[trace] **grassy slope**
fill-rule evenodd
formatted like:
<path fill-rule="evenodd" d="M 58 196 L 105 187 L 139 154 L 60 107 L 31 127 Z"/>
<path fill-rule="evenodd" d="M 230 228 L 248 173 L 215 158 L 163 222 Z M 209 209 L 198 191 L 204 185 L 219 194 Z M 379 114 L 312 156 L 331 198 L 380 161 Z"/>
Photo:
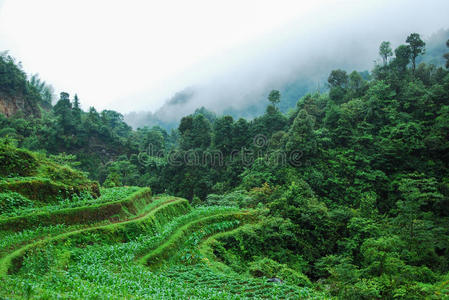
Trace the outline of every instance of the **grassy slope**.
<path fill-rule="evenodd" d="M 49 237 L 22 247 L 11 253 L 0 262 L 4 276 L 0 277 L 0 296 L 12 297 L 53 298 L 57 297 L 81 299 L 102 298 L 171 299 L 184 299 L 188 298 L 203 299 L 293 299 L 326 298 L 321 294 L 317 294 L 310 289 L 284 284 L 267 283 L 265 279 L 247 277 L 231 272 L 219 272 L 210 266 L 210 261 L 201 259 L 187 264 L 172 258 L 179 257 L 187 249 L 192 247 L 199 248 L 210 239 L 245 223 L 254 221 L 254 211 L 242 211 L 235 208 L 223 208 L 219 207 L 191 209 L 186 200 L 170 197 L 161 197 L 148 204 L 141 215 L 132 219 L 105 225 L 93 226 Z M 157 254 L 161 261 L 169 262 L 165 268 L 155 271 L 135 261 L 142 258 L 141 253 L 146 253 L 147 259 Z"/>
<path fill-rule="evenodd" d="M 233 212 L 220 213 L 194 220 L 177 229 L 166 241 L 155 249 L 151 251 L 140 259 L 138 262 L 152 267 L 160 266 L 165 260 L 174 255 L 175 252 L 178 251 L 182 244 L 192 232 L 199 230 L 206 225 L 216 223 L 221 221 L 225 221 L 242 219 L 249 212 L 240 212 L 237 210 Z"/>
<path fill-rule="evenodd" d="M 102 203 L 95 205 L 63 209 L 56 211 L 41 212 L 8 218 L 0 219 L 0 230 L 5 230 L 10 229 L 17 230 L 21 230 L 39 225 L 47 226 L 60 223 L 69 224 L 79 224 L 96 222 L 108 219 L 118 219 L 132 215 L 138 212 L 151 198 L 151 190 L 148 188 L 137 191 L 127 198 L 111 202 Z"/>
<path fill-rule="evenodd" d="M 85 190 L 97 198 L 100 194 L 98 183 L 88 179 L 86 175 L 65 165 L 61 165 L 47 158 L 45 155 L 18 148 L 8 144 L 0 143 L 0 192 L 14 191 L 30 199 L 35 201 L 37 205 L 40 205 L 57 201 L 58 197 L 69 197 L 74 194 L 79 194 Z"/>
<path fill-rule="evenodd" d="M 98 231 L 111 237 L 111 235 L 123 234 L 124 233 L 117 229 L 130 227 L 135 230 L 139 226 L 135 226 L 136 224 L 141 225 L 141 228 L 147 231 L 152 229 L 155 230 L 154 227 L 161 226 L 166 221 L 178 214 L 183 214 L 190 210 L 187 200 L 168 197 L 159 199 L 153 203 L 150 203 L 143 214 L 134 218 L 128 220 L 115 222 L 111 224 L 95 226 L 90 227 L 67 232 L 57 235 L 51 237 L 47 237 L 24 246 L 7 255 L 0 259 L 0 277 L 7 274 L 16 266 L 20 266 L 20 259 L 31 249 L 41 247 L 46 244 L 61 242 L 69 238 L 81 237 L 87 233 Z M 161 217 L 157 218 L 154 216 L 164 216 L 165 218 Z"/>
<path fill-rule="evenodd" d="M 98 185 L 90 181 L 81 173 L 48 160 L 42 155 L 0 144 L 0 192 L 15 191 L 35 202 L 35 207 L 14 210 L 13 217 L 0 217 L 0 235 L 3 248 L 0 252 L 0 283 L 0 295 L 8 297 L 38 297 L 96 298 L 101 297 L 124 298 L 199 298 L 234 299 L 253 297 L 298 298 L 294 296 L 307 291 L 288 285 L 279 286 L 266 283 L 264 279 L 245 278 L 235 273 L 224 274 L 211 267 L 212 261 L 197 253 L 202 244 L 218 234 L 231 231 L 245 223 L 254 221 L 255 211 L 243 211 L 236 208 L 216 207 L 192 209 L 187 200 L 168 196 L 152 197 L 150 188 L 141 189 L 126 197 L 112 201 L 81 201 L 79 206 L 75 204 L 65 208 L 66 202 L 58 202 L 61 195 L 65 197 L 85 191 L 97 196 Z M 110 278 L 104 283 L 105 275 Z M 160 269 L 163 264 L 166 268 Z"/>
<path fill-rule="evenodd" d="M 202 245 L 208 237 L 227 232 L 236 226 L 220 226 L 230 220 L 239 220 L 238 224 L 231 223 L 237 226 L 248 221 L 252 221 L 252 211 L 240 211 L 234 208 L 203 208 L 192 210 L 186 204 L 187 210 L 183 212 L 178 210 L 179 216 L 168 223 L 167 212 L 168 208 L 174 209 L 177 203 L 186 203 L 181 198 L 161 197 L 148 205 L 143 216 L 119 223 L 93 227 L 55 236 L 26 247 L 21 254 L 25 264 L 17 263 L 15 268 L 10 268 L 10 276 L 3 276 L 0 281 L 11 288 L 7 293 L 0 284 L 0 295 L 11 296 L 12 291 L 21 297 L 107 298 L 168 299 L 184 299 L 188 298 L 211 299 L 304 299 L 316 297 L 325 298 L 320 294 L 315 294 L 312 290 L 284 284 L 267 283 L 264 279 L 246 277 L 232 272 L 217 272 L 202 260 L 187 266 L 172 259 L 187 247 Z M 152 271 L 140 264 L 136 264 L 136 254 L 153 249 L 150 253 L 160 253 L 165 260 L 170 262 L 166 268 Z M 50 270 L 45 271 L 45 262 L 41 258 L 53 259 L 62 253 L 72 253 L 68 256 L 64 255 L 53 262 Z M 147 222 L 157 225 L 158 229 L 153 231 L 146 226 Z M 37 259 L 38 263 L 31 267 L 29 262 Z M 139 228 L 144 236 L 136 234 Z M 99 236 L 90 235 L 95 231 Z M 127 238 L 126 233 L 134 234 Z"/>

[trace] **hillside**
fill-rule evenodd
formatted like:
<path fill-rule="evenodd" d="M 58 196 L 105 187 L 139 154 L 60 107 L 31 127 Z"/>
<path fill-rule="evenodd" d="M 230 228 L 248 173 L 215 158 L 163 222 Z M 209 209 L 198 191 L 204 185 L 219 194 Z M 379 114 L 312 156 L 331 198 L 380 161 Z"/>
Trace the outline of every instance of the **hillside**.
<path fill-rule="evenodd" d="M 41 110 L 44 109 L 48 110 L 51 106 L 52 91 L 50 87 L 38 79 L 37 75 L 35 75 L 29 80 L 19 64 L 16 63 L 14 59 L 5 52 L 0 52 L 0 113 L 8 117 L 9 117 L 19 114 L 25 117 L 41 117 Z"/>
<path fill-rule="evenodd" d="M 97 187 L 87 180 L 78 172 L 52 162 L 31 152 L 3 144 L 1 155 L 3 182 L 20 181 L 20 186 L 2 186 L 0 225 L 0 267 L 0 297 L 25 298 L 89 298 L 97 296 L 126 298 L 130 297 L 159 299 L 163 297 L 201 297 L 214 295 L 220 298 L 239 294 L 243 297 L 265 297 L 273 295 L 283 298 L 299 295 L 310 296 L 314 293 L 307 288 L 298 288 L 297 283 L 310 287 L 310 282 L 296 273 L 290 273 L 285 285 L 280 285 L 222 270 L 211 249 L 211 242 L 222 233 L 230 232 L 244 225 L 251 226 L 260 219 L 262 211 L 224 207 L 212 207 L 192 208 L 186 199 L 167 196 L 152 196 L 150 188 L 136 188 L 132 187 L 103 189 L 102 196 L 96 198 Z M 30 193 L 30 187 L 23 184 L 29 182 L 28 178 L 35 180 L 31 175 L 55 175 L 64 172 L 64 178 L 55 177 L 44 183 L 44 177 L 35 183 L 39 196 Z M 64 184 L 72 181 L 72 186 L 62 191 L 72 191 L 72 194 L 62 194 L 46 187 L 51 183 L 52 187 Z M 90 193 L 78 195 L 83 190 Z M 97 280 L 100 273 L 103 279 Z M 213 270 L 215 263 L 219 268 Z"/>
<path fill-rule="evenodd" d="M 0 140 L 0 175 L 1 215 L 14 215 L 21 210 L 36 210 L 43 206 L 54 204 L 63 199 L 83 196 L 88 197 L 97 198 L 100 192 L 98 183 L 90 181 L 83 172 L 74 170 L 70 167 L 61 165 L 49 159 L 44 155 L 17 148 L 11 145 L 5 140 Z"/>
<path fill-rule="evenodd" d="M 427 48 L 436 62 L 442 46 L 423 41 L 418 33 L 410 33 L 395 50 L 387 40 L 380 44 L 379 53 L 383 59 L 369 73 L 336 69 L 327 76 L 328 91 L 309 93 L 297 101 L 293 109 L 283 113 L 284 91 L 273 90 L 267 94 L 264 113 L 251 120 L 216 115 L 203 107 L 182 118 L 176 128 L 169 132 L 158 126 L 133 129 L 125 123 L 122 115 L 114 111 L 81 110 L 77 96 L 61 93 L 59 100 L 49 111 L 36 118 L 0 117 L 0 196 L 0 298 L 37 298 L 238 299 L 444 299 L 449 297 L 449 67 L 421 61 Z M 449 40 L 442 45 L 449 53 Z"/>
<path fill-rule="evenodd" d="M 207 103 L 191 104 L 196 102 L 196 98 L 200 98 L 205 91 L 198 87 L 188 87 L 180 91 L 168 100 L 157 110 L 153 112 L 138 111 L 125 114 L 123 119 L 134 128 L 160 126 L 168 131 L 176 127 L 182 117 L 195 111 L 199 106 L 203 106 L 214 113 L 220 115 L 229 115 L 236 119 L 241 118 L 252 119 L 264 113 L 266 104 L 264 95 L 269 93 L 270 89 L 275 87 L 282 93 L 282 100 L 279 104 L 279 108 L 283 114 L 294 108 L 299 99 L 310 93 L 319 92 L 323 93 L 328 91 L 327 78 L 329 74 L 329 64 L 344 70 L 351 70 L 353 66 L 351 60 L 343 60 L 338 64 L 334 58 L 330 57 L 312 60 L 307 68 L 295 71 L 292 75 L 280 80 L 273 78 L 274 82 L 266 83 L 266 86 L 259 87 L 259 97 L 243 97 L 237 107 L 226 102 L 222 103 L 212 97 Z M 444 66 L 446 60 L 442 57 L 447 51 L 445 44 L 449 36 L 449 29 L 442 29 L 423 39 L 426 44 L 426 51 L 417 58 L 417 64 L 421 63 L 432 64 L 438 67 Z M 364 80 L 369 80 L 370 75 L 368 70 L 358 70 Z M 374 64 L 381 64 L 381 59 L 374 58 Z M 217 90 L 216 94 L 227 92 Z"/>

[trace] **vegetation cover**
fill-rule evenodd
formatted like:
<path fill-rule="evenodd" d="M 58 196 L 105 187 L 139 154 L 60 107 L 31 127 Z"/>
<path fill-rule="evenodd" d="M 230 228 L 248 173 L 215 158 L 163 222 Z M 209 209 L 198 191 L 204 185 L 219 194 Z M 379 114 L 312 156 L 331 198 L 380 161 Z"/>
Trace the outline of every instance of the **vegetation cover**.
<path fill-rule="evenodd" d="M 382 60 L 370 73 L 333 70 L 328 77 L 329 92 L 305 95 L 288 113 L 281 112 L 282 93 L 275 90 L 268 95 L 269 104 L 264 114 L 252 120 L 213 115 L 204 108 L 182 119 L 177 129 L 169 133 L 160 127 L 131 129 L 120 114 L 112 111 L 80 110 L 78 97 L 62 93 L 58 102 L 38 118 L 0 117 L 2 141 L 0 145 L 0 296 L 6 298 L 139 298 L 168 299 L 191 298 L 231 299 L 250 298 L 275 299 L 449 299 L 449 74 L 446 55 L 433 49 L 445 49 L 432 40 L 430 64 L 425 63 L 426 44 L 417 33 L 412 33 L 395 49 L 385 40 L 378 49 Z M 25 87 L 33 84 L 10 65 L 0 74 L 0 84 L 12 76 Z"/>

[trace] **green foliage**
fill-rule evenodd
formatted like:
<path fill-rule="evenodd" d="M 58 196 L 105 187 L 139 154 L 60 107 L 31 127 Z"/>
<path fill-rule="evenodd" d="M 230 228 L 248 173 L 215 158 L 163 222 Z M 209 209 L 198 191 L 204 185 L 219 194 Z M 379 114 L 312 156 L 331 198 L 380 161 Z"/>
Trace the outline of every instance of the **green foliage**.
<path fill-rule="evenodd" d="M 187 268 L 182 266 L 172 266 L 159 272 L 149 272 L 147 269 L 133 263 L 134 258 L 144 250 L 167 241 L 171 235 L 177 236 L 177 228 L 183 224 L 189 224 L 215 213 L 220 220 L 223 213 L 237 212 L 235 209 L 219 207 L 215 208 L 201 208 L 179 217 L 165 227 L 158 227 L 160 234 L 151 235 L 141 230 L 142 235 L 128 235 L 128 239 L 119 238 L 120 244 L 110 238 L 124 230 L 130 233 L 136 232 L 139 227 L 129 225 L 142 221 L 133 220 L 122 223 L 107 225 L 99 232 L 100 227 L 81 229 L 70 231 L 35 243 L 36 247 L 28 247 L 26 252 L 22 252 L 23 258 L 19 266 L 17 259 L 10 271 L 10 275 L 2 279 L 8 283 L 8 289 L 0 288 L 0 295 L 11 295 L 11 286 L 25 284 L 26 287 L 15 291 L 19 295 L 48 295 L 52 297 L 62 292 L 73 297 L 86 297 L 86 295 L 117 296 L 154 298 L 167 297 L 193 297 L 208 298 L 212 295 L 229 298 L 237 293 L 244 297 L 276 297 L 282 299 L 300 295 L 305 298 L 318 294 L 306 288 L 301 289 L 290 283 L 278 285 L 236 274 L 217 273 L 206 266 L 208 260 L 200 259 L 201 263 L 192 265 Z M 191 253 L 202 241 L 206 236 L 235 227 L 240 222 L 234 221 L 219 221 L 199 228 L 183 238 L 182 249 L 177 255 L 182 262 L 193 263 Z M 283 268 L 282 273 L 290 280 L 308 280 L 293 270 Z M 44 231 L 40 230 L 40 234 L 47 234 L 56 230 L 68 230 L 63 227 L 55 227 Z M 95 238 L 95 231 L 102 233 L 93 245 L 85 244 Z M 155 200 L 159 208 L 168 207 L 164 201 Z M 149 214 L 161 221 L 164 215 Z M 68 275 L 61 277 L 61 271 Z M 149 222 L 153 217 L 145 217 Z M 226 281 L 226 287 L 223 291 L 223 285 Z M 195 288 L 188 288 L 194 283 Z M 28 239 L 33 235 L 27 234 Z"/>
<path fill-rule="evenodd" d="M 0 96 L 4 102 L 11 102 L 15 98 L 23 101 L 23 108 L 29 117 L 41 117 L 40 108 L 41 105 L 48 108 L 48 103 L 49 97 L 47 87 L 44 83 L 38 83 L 34 75 L 29 82 L 25 72 L 23 71 L 20 63 L 16 63 L 15 59 L 7 54 L 7 52 L 0 52 Z M 20 115 L 20 111 L 15 114 Z"/>
<path fill-rule="evenodd" d="M 340 69 L 336 70 L 332 70 L 328 78 L 328 82 L 331 87 L 338 87 L 345 88 L 348 82 L 348 77 L 346 71 L 344 71 Z"/>
<path fill-rule="evenodd" d="M 67 198 L 80 193 L 87 191 L 95 197 L 99 195 L 98 185 L 94 182 L 88 180 L 84 173 L 74 170 L 67 166 L 62 166 L 39 154 L 18 148 L 2 143 L 0 146 L 0 155 L 1 165 L 0 169 L 2 178 L 0 178 L 0 192 L 12 191 L 16 192 L 32 200 L 35 200 L 41 203 L 49 203 L 57 201 L 60 198 Z M 30 177 L 36 175 L 40 177 Z"/>
<path fill-rule="evenodd" d="M 23 208 L 28 208 L 33 207 L 34 203 L 29 199 L 25 197 L 20 194 L 13 192 L 9 192 L 3 193 L 5 192 L 1 193 L 0 194 L 0 210 L 1 214 L 7 214 L 13 212 L 18 209 Z"/>
<path fill-rule="evenodd" d="M 256 260 L 261 257 L 266 257 L 287 264 L 297 270 L 301 271 L 304 266 L 304 261 L 299 255 L 295 254 L 295 250 L 298 245 L 298 242 L 295 236 L 295 228 L 293 224 L 285 219 L 269 217 L 270 218 L 261 218 L 259 222 L 247 224 L 231 232 L 217 236 L 214 241 L 211 242 L 210 246 L 216 259 L 226 264 L 233 270 L 239 273 L 245 273 L 248 269 L 248 263 Z"/>
<path fill-rule="evenodd" d="M 382 57 L 384 65 L 387 65 L 388 61 L 388 58 L 392 56 L 393 54 L 390 44 L 390 42 L 384 41 L 383 41 L 380 46 L 379 49 L 379 55 Z"/>
<path fill-rule="evenodd" d="M 5 177 L 26 176 L 30 176 L 36 173 L 38 163 L 35 157 L 29 152 L 25 150 L 16 148 L 7 144 L 1 143 L 0 146 L 0 176 Z"/>
<path fill-rule="evenodd" d="M 316 154 L 318 150 L 317 148 L 316 135 L 314 131 L 314 127 L 315 123 L 314 118 L 308 114 L 306 110 L 302 109 L 298 113 L 287 135 L 287 139 L 285 149 L 290 152 L 295 151 L 300 151 L 301 155 L 301 159 L 305 161 Z"/>
<path fill-rule="evenodd" d="M 448 68 L 449 70 L 449 53 L 446 53 L 445 52 L 444 57 L 446 60 L 446 68 Z M 446 43 L 446 44 L 449 49 L 449 39 Z"/>
<path fill-rule="evenodd" d="M 107 178 L 106 179 L 103 184 L 104 187 L 108 188 L 117 187 L 121 185 L 120 174 L 116 172 L 112 172 L 110 173 L 109 173 Z"/>
<path fill-rule="evenodd" d="M 8 273 L 15 272 L 20 268 L 24 256 L 34 250 L 48 244 L 50 245 L 62 242 L 84 246 L 89 243 L 102 241 L 103 242 L 111 241 L 115 242 L 120 241 L 126 241 L 133 237 L 137 236 L 143 232 L 156 232 L 160 230 L 160 226 L 168 222 L 171 218 L 187 212 L 190 208 L 185 200 L 179 199 L 164 199 L 148 204 L 143 200 L 142 207 L 138 208 L 134 202 L 132 208 L 139 209 L 133 212 L 135 215 L 128 215 L 128 217 L 134 216 L 139 213 L 144 211 L 144 214 L 136 218 L 110 224 L 93 226 L 81 229 L 69 230 L 63 233 L 41 239 L 20 247 L 16 250 L 6 255 L 0 259 L 0 277 L 4 276 Z"/>
<path fill-rule="evenodd" d="M 259 158 L 252 164 L 250 168 L 246 169 L 240 176 L 242 177 L 242 182 L 241 186 L 248 190 L 253 188 L 262 186 L 265 183 L 273 183 L 275 179 L 273 172 L 269 169 L 269 162 L 262 158 Z"/>
<path fill-rule="evenodd" d="M 419 34 L 417 33 L 412 33 L 407 37 L 406 41 L 409 45 L 411 52 L 411 56 L 413 68 L 413 72 L 415 72 L 416 60 L 417 56 L 424 53 L 425 51 L 425 42 L 421 39 Z"/>
<path fill-rule="evenodd" d="M 228 116 L 221 117 L 223 118 L 219 118 L 214 122 L 213 129 L 213 143 L 216 149 L 221 151 L 224 155 L 229 155 L 233 149 L 233 124 L 234 122 L 232 117 Z"/>
<path fill-rule="evenodd" d="M 70 187 L 63 184 L 51 181 L 50 179 L 37 177 L 28 177 L 22 178 L 18 177 L 13 179 L 5 180 L 0 180 L 0 191 L 13 191 L 19 193 L 28 198 L 36 201 L 42 203 L 47 203 L 56 202 L 58 199 L 63 198 L 70 197 L 71 194 L 76 193 Z"/>
<path fill-rule="evenodd" d="M 151 200 L 151 190 L 148 188 L 136 190 L 134 187 L 120 190 L 116 189 L 105 193 L 103 197 L 98 199 L 86 198 L 76 199 L 64 200 L 56 204 L 34 209 L 23 209 L 14 211 L 14 217 L 0 219 L 0 229 L 20 230 L 38 225 L 69 224 L 91 223 L 111 219 L 122 218 L 136 213 Z"/>
<path fill-rule="evenodd" d="M 275 106 L 280 103 L 280 99 L 281 95 L 279 91 L 277 90 L 273 90 L 269 93 L 268 98 L 269 102 L 274 106 Z"/>
<path fill-rule="evenodd" d="M 21 296 L 109 298 L 289 298 L 326 297 L 325 293 L 316 293 L 296 285 L 308 285 L 342 299 L 440 299 L 448 296 L 449 248 L 448 218 L 449 196 L 448 150 L 449 146 L 449 74 L 447 70 L 428 63 L 443 55 L 447 36 L 443 34 L 424 43 L 415 32 L 393 51 L 388 41 L 382 43 L 378 53 L 384 61 L 371 72 L 333 70 L 328 77 L 329 92 L 303 96 L 287 115 L 283 113 L 293 97 L 298 98 L 305 91 L 295 83 L 298 93 L 273 90 L 269 96 L 270 103 L 262 115 L 251 120 L 216 115 L 203 108 L 182 119 L 178 128 L 169 133 L 160 127 L 132 129 L 124 123 L 122 115 L 113 111 L 81 110 L 77 95 L 73 100 L 64 92 L 54 108 L 35 119 L 0 116 L 0 135 L 6 138 L 0 147 L 0 181 L 2 209 L 0 255 L 9 257 L 1 267 L 13 273 L 4 286 L 14 287 Z M 37 76 L 28 84 L 25 75 L 10 58 L 2 56 L 0 78 L 0 85 L 9 96 L 26 93 L 34 99 L 45 96 Z M 196 208 L 192 210 L 186 200 L 167 197 L 151 199 L 149 190 L 137 191 L 137 198 L 118 188 L 102 191 L 113 195 L 113 202 L 100 197 L 98 184 L 89 180 L 87 175 L 108 187 L 127 185 L 149 186 L 157 193 L 168 193 L 188 198 Z M 253 276 L 279 276 L 286 284 L 274 284 Z M 15 296 L 0 286 L 0 291 L 8 297 Z M 135 261 L 151 265 L 155 273 Z M 14 146 L 42 151 L 37 154 Z M 261 208 L 248 213 L 244 208 Z M 39 272 L 44 279 L 32 277 Z"/>
<path fill-rule="evenodd" d="M 77 159 L 76 155 L 71 154 L 67 154 L 63 152 L 64 153 L 60 153 L 57 155 L 49 155 L 49 159 L 59 164 L 64 165 L 70 166 L 72 168 L 78 167 L 81 165 L 80 164 L 77 160 Z"/>
<path fill-rule="evenodd" d="M 214 223 L 233 220 L 242 218 L 245 215 L 234 212 L 220 213 L 195 220 L 177 229 L 169 239 L 161 245 L 144 256 L 139 262 L 153 267 L 151 268 L 159 267 L 164 261 L 164 260 L 173 255 L 175 251 L 179 251 L 180 246 L 183 244 L 191 247 L 196 245 L 189 240 L 185 240 L 189 235 L 191 236 L 194 231 L 204 227 L 209 224 Z M 182 256 L 184 260 L 192 260 L 191 254 L 187 256 L 189 251 Z M 198 239 L 199 237 L 194 238 Z"/>
<path fill-rule="evenodd" d="M 397 69 L 403 73 L 404 72 L 405 72 L 407 66 L 410 62 L 410 60 L 412 56 L 412 52 L 409 46 L 405 45 L 401 45 L 395 49 L 395 59 L 393 62 L 394 67 L 399 68 Z"/>
<path fill-rule="evenodd" d="M 179 127 L 179 131 L 181 135 L 181 140 L 180 144 L 182 149 L 186 150 L 199 148 L 204 149 L 208 147 L 211 141 L 211 130 L 210 123 L 203 115 L 199 114 L 198 115 L 185 117 L 181 120 Z"/>
<path fill-rule="evenodd" d="M 40 95 L 42 99 L 45 108 L 47 108 L 51 107 L 52 102 L 53 98 L 53 87 L 49 85 L 46 84 L 46 82 L 40 79 L 38 74 L 33 74 L 30 79 L 30 83 L 37 91 Z"/>
<path fill-rule="evenodd" d="M 311 284 L 310 280 L 303 274 L 287 267 L 285 264 L 280 264 L 275 261 L 268 258 L 263 258 L 252 262 L 249 266 L 249 271 L 253 276 L 258 277 L 264 277 L 271 278 L 275 277 L 279 278 L 287 283 L 294 285 L 301 286 L 310 286 Z"/>
<path fill-rule="evenodd" d="M 3 216 L 20 216 L 29 215 L 35 213 L 51 212 L 53 213 L 59 210 L 70 208 L 82 207 L 100 204 L 110 202 L 114 202 L 125 199 L 133 193 L 140 189 L 136 187 L 121 187 L 117 188 L 102 189 L 102 195 L 95 199 L 91 194 L 85 191 L 81 192 L 80 195 L 74 194 L 69 198 L 58 198 L 58 202 L 43 206 L 36 206 L 37 202 L 32 201 L 33 205 L 27 206 L 19 207 L 8 213 L 0 214 Z"/>
<path fill-rule="evenodd" d="M 204 204 L 210 206 L 231 206 L 243 208 L 246 207 L 253 207 L 257 205 L 256 200 L 248 192 L 241 190 L 237 190 L 223 195 L 211 194 L 208 195 Z"/>

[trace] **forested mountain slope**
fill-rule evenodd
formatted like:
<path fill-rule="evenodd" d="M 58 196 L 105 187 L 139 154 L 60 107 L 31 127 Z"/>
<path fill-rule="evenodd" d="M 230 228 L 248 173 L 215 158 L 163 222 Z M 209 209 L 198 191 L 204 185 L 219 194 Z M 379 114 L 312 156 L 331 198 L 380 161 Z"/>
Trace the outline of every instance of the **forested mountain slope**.
<path fill-rule="evenodd" d="M 220 101 L 211 97 L 208 103 L 201 105 L 214 112 L 217 106 L 222 108 L 220 111 L 222 115 L 230 115 L 237 119 L 241 117 L 248 119 L 252 119 L 264 113 L 266 104 L 264 94 L 268 94 L 270 89 L 278 88 L 282 95 L 282 100 L 278 107 L 283 113 L 287 113 L 290 109 L 294 109 L 298 99 L 309 93 L 324 93 L 328 91 L 327 79 L 331 66 L 345 70 L 352 70 L 354 67 L 352 58 L 341 59 L 331 57 L 311 57 L 307 66 L 296 71 L 290 75 L 281 79 L 272 79 L 276 82 L 267 82 L 265 87 L 261 86 L 254 87 L 262 90 L 258 97 L 250 96 L 244 96 L 239 102 L 239 106 L 235 107 L 224 101 Z M 153 112 L 134 112 L 125 114 L 125 121 L 134 128 L 146 126 L 150 127 L 158 125 L 169 131 L 176 127 L 182 116 L 181 112 L 193 112 L 191 103 L 204 92 L 200 87 L 192 86 L 180 91 L 164 103 L 161 108 Z M 449 29 L 442 29 L 423 39 L 426 43 L 426 51 L 417 57 L 417 64 L 421 63 L 432 64 L 437 67 L 444 66 L 446 60 L 442 57 L 447 51 L 445 44 L 449 36 Z M 371 76 L 367 69 L 360 69 L 359 71 L 364 80 L 370 80 Z M 372 57 L 375 64 L 382 64 L 382 59 Z M 322 47 L 331 50 L 332 45 Z M 345 49 L 338 50 L 347 53 Z M 215 93 L 220 94 L 219 90 Z"/>
<path fill-rule="evenodd" d="M 45 255 L 27 255 L 23 268 L 12 262 L 7 269 L 17 277 L 6 277 L 7 283 L 18 287 L 21 283 L 46 293 L 77 297 L 98 288 L 103 295 L 145 298 L 149 292 L 144 286 L 149 286 L 160 295 L 192 296 L 281 298 L 336 297 L 342 299 L 439 299 L 449 297 L 449 68 L 419 62 L 427 46 L 418 34 L 412 32 L 394 51 L 387 41 L 380 45 L 379 53 L 383 59 L 368 75 L 355 71 L 333 70 L 328 77 L 329 92 L 308 94 L 300 99 L 293 110 L 283 113 L 279 108 L 283 100 L 282 92 L 274 90 L 269 94 L 265 113 L 251 120 L 216 115 L 203 108 L 181 119 L 178 128 L 169 133 L 159 127 L 131 129 L 120 114 L 112 111 L 81 110 L 77 99 L 63 93 L 54 107 L 40 118 L 23 119 L 19 116 L 0 119 L 2 136 L 11 144 L 48 153 L 49 158 L 85 171 L 105 187 L 129 185 L 150 186 L 154 193 L 165 193 L 157 202 L 144 202 L 132 213 L 99 220 L 115 229 L 98 227 L 109 234 L 94 233 L 81 237 L 57 230 L 55 243 L 42 250 Z M 168 210 L 161 213 L 162 227 L 150 225 L 148 231 L 133 221 L 160 206 Z M 47 282 L 37 281 L 28 275 L 36 271 L 43 263 L 49 271 Z M 280 277 L 286 285 L 267 285 L 266 278 Z M 218 294 L 215 286 L 229 282 L 224 294 Z M 166 288 L 171 280 L 184 289 L 175 291 Z M 184 200 L 167 199 L 166 193 L 189 200 L 189 207 Z M 19 238 L 5 233 L 5 241 Z M 37 257 L 58 257 L 54 260 L 38 260 Z M 201 282 L 196 292 L 190 287 L 197 282 Z M 73 276 L 73 287 L 64 275 Z M 153 280 L 156 273 L 161 281 Z"/>

